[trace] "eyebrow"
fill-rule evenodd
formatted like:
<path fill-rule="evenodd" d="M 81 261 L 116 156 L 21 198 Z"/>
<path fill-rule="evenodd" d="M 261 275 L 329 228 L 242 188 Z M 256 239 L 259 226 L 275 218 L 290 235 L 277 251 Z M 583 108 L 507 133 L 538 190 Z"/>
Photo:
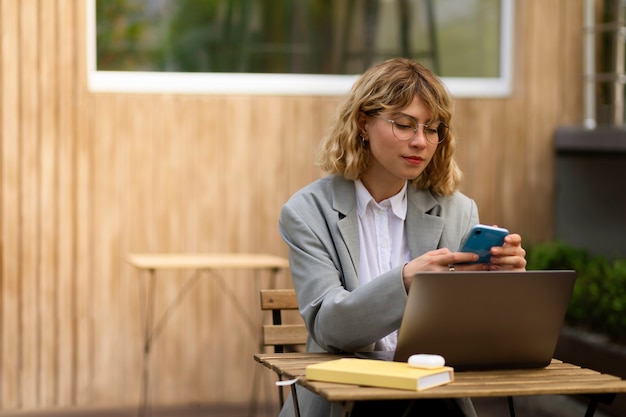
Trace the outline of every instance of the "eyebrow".
<path fill-rule="evenodd" d="M 391 114 L 391 117 L 407 117 L 413 120 L 417 123 L 420 124 L 420 121 L 415 117 L 409 114 L 400 111 L 396 111 Z M 430 119 L 425 122 L 421 124 L 432 125 L 430 124 L 438 123 L 442 123 L 444 122 L 440 120 L 436 120 Z"/>
<path fill-rule="evenodd" d="M 398 111 L 391 114 L 392 117 L 408 117 L 416 121 L 418 121 L 419 120 L 415 117 L 411 115 Z"/>

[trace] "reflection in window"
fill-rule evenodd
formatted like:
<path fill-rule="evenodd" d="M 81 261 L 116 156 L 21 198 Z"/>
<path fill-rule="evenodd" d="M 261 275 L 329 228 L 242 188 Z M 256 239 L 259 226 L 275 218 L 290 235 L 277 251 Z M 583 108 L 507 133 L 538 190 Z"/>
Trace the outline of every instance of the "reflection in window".
<path fill-rule="evenodd" d="M 357 74 L 377 61 L 396 56 L 409 56 L 422 62 L 443 77 L 467 77 L 490 78 L 501 76 L 501 0 L 186 0 L 96 0 L 96 55 L 98 71 L 128 71 L 299 74 Z"/>

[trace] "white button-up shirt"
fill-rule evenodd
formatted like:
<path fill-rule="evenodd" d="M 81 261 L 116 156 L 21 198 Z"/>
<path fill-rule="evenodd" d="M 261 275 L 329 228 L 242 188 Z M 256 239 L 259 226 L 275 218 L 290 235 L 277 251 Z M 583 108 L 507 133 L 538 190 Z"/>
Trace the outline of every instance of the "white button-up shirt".
<path fill-rule="evenodd" d="M 359 271 L 359 281 L 362 286 L 386 272 L 397 266 L 402 265 L 410 260 L 410 256 L 405 231 L 405 221 L 407 210 L 407 182 L 399 193 L 379 203 L 376 202 L 360 180 L 355 181 L 357 204 L 360 252 Z M 397 331 L 385 337 L 376 344 L 375 350 L 395 350 L 397 342 Z"/>

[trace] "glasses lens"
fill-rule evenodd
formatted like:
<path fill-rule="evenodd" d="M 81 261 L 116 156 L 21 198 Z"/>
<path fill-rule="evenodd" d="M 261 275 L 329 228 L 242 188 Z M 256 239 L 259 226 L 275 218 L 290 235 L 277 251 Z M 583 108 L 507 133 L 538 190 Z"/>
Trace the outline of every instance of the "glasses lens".
<path fill-rule="evenodd" d="M 400 117 L 396 118 L 392 124 L 393 132 L 396 138 L 402 140 L 408 140 L 412 139 L 415 135 L 418 127 L 417 123 L 413 119 L 406 117 Z"/>
<path fill-rule="evenodd" d="M 446 125 L 442 122 L 440 122 L 438 127 L 437 130 L 437 138 L 439 143 L 443 142 L 447 137 L 448 133 L 448 126 Z"/>
<path fill-rule="evenodd" d="M 432 144 L 437 144 L 441 142 L 441 140 L 439 134 L 439 126 L 435 128 L 431 127 L 428 125 L 422 125 L 424 130 L 424 134 L 427 141 Z"/>
<path fill-rule="evenodd" d="M 441 121 L 436 128 L 431 127 L 428 125 L 422 125 L 424 130 L 424 134 L 427 141 L 432 144 L 439 144 L 445 140 L 448 132 L 448 127 Z"/>
<path fill-rule="evenodd" d="M 424 136 L 429 143 L 436 144 L 443 142 L 446 138 L 448 134 L 448 127 L 445 123 L 441 122 L 434 128 L 427 125 L 417 123 L 414 119 L 407 117 L 399 117 L 393 120 L 390 120 L 394 136 L 398 139 L 404 141 L 413 139 L 415 136 L 419 127 L 422 127 Z"/>

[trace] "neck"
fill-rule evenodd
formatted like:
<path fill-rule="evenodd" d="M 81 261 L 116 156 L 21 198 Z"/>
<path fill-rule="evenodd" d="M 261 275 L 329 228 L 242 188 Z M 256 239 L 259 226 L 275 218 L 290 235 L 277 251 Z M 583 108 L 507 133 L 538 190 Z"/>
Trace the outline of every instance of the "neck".
<path fill-rule="evenodd" d="M 364 174 L 360 179 L 362 183 L 377 203 L 378 203 L 395 195 L 401 191 L 406 181 L 405 179 L 396 178 L 392 181 L 385 181 L 379 178 L 371 178 Z"/>

